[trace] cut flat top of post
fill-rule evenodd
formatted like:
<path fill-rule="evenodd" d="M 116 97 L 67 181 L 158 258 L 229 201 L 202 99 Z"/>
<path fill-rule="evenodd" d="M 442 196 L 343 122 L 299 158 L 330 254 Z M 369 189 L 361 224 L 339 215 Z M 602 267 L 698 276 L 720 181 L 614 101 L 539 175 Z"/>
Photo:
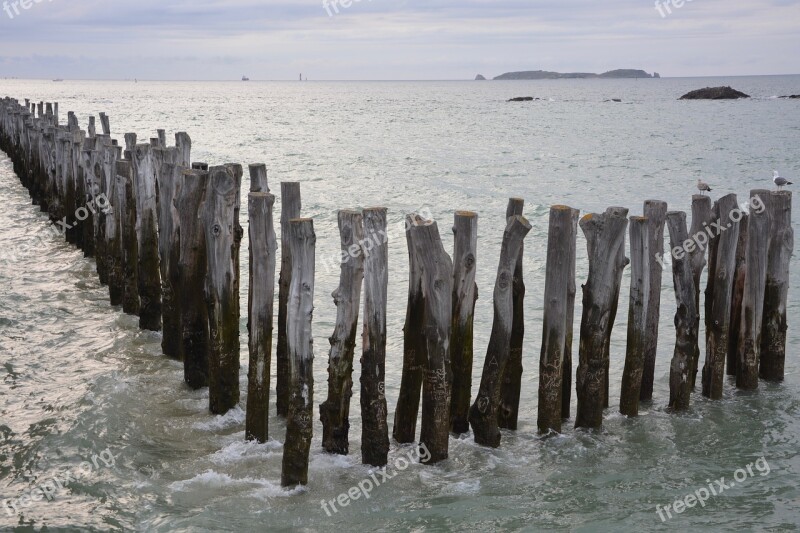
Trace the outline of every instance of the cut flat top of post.
<path fill-rule="evenodd" d="M 455 215 L 465 217 L 476 217 L 478 216 L 476 212 L 470 211 L 460 211 L 460 210 L 455 212 Z"/>
<path fill-rule="evenodd" d="M 313 219 L 311 218 L 293 218 L 289 220 L 290 223 L 305 222 L 313 221 Z"/>

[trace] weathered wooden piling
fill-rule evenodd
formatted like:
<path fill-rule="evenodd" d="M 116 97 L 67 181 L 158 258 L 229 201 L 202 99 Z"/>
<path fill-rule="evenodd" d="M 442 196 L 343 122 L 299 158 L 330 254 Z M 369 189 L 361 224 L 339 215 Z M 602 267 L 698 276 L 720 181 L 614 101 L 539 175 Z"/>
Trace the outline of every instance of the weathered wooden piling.
<path fill-rule="evenodd" d="M 416 430 L 424 371 L 427 363 L 426 347 L 422 332 L 425 307 L 422 291 L 422 269 L 414 245 L 412 230 L 418 223 L 418 219 L 413 215 L 406 215 L 406 237 L 409 260 L 409 284 L 406 316 L 403 332 L 404 341 L 403 356 L 403 364 L 400 388 L 393 426 L 393 438 L 400 444 L 415 442 Z"/>
<path fill-rule="evenodd" d="M 469 429 L 468 415 L 471 398 L 473 362 L 473 328 L 475 304 L 478 297 L 478 291 L 476 282 L 477 238 L 478 214 L 467 211 L 457 211 L 454 216 L 453 294 L 452 299 L 453 304 L 450 349 L 453 378 L 451 395 L 450 418 L 451 431 L 456 434 L 466 433 Z"/>
<path fill-rule="evenodd" d="M 158 191 L 159 195 L 158 212 L 158 240 L 160 260 L 160 271 L 162 287 L 162 352 L 167 356 L 182 361 L 182 336 L 179 305 L 180 298 L 176 291 L 179 280 L 180 243 L 179 238 L 180 233 L 179 218 L 176 203 L 182 182 L 182 167 L 174 163 L 175 151 L 163 162 L 158 177 Z"/>
<path fill-rule="evenodd" d="M 178 132 L 175 134 L 176 146 L 176 153 L 174 162 L 177 166 L 185 168 L 191 168 L 191 150 L 192 144 L 190 136 L 185 132 Z"/>
<path fill-rule="evenodd" d="M 136 144 L 132 154 L 132 165 L 136 188 L 136 207 L 137 217 L 136 228 L 138 247 L 138 287 L 141 304 L 139 314 L 139 325 L 142 330 L 161 331 L 161 285 L 159 261 L 157 210 L 157 188 L 152 156 L 152 147 L 148 144 Z"/>
<path fill-rule="evenodd" d="M 422 329 L 426 363 L 424 373 L 422 397 L 420 443 L 429 451 L 429 457 L 425 460 L 425 464 L 434 464 L 448 458 L 452 375 L 449 346 L 452 323 L 453 264 L 451 258 L 444 250 L 436 221 L 415 217 L 415 223 L 410 230 L 419 267 L 421 271 L 421 283 L 424 306 Z"/>
<path fill-rule="evenodd" d="M 638 416 L 638 412 L 646 347 L 647 312 L 649 308 L 650 283 L 650 269 L 651 253 L 649 248 L 648 219 L 644 217 L 630 217 L 631 278 L 626 353 L 620 396 L 620 412 L 627 416 Z"/>
<path fill-rule="evenodd" d="M 738 360 L 739 344 L 741 330 L 742 312 L 747 265 L 746 261 L 748 241 L 749 215 L 743 212 L 739 227 L 739 236 L 737 244 L 736 263 L 731 303 L 731 314 L 729 332 L 729 345 L 727 357 L 726 374 L 735 377 Z"/>
<path fill-rule="evenodd" d="M 239 305 L 237 260 L 235 211 L 238 191 L 234 174 L 228 166 L 216 166 L 209 169 L 209 183 L 203 207 L 202 222 L 205 234 L 207 267 L 206 288 L 206 300 L 208 311 L 210 341 L 209 360 L 209 409 L 212 414 L 224 414 L 239 402 Z"/>
<path fill-rule="evenodd" d="M 708 249 L 708 260 L 711 260 L 710 247 L 712 239 L 707 232 L 710 224 L 713 220 L 715 205 L 713 205 L 710 196 L 702 195 L 692 195 L 692 217 L 689 235 L 692 242 L 685 250 L 689 255 L 689 259 L 692 270 L 695 289 L 695 306 L 698 313 L 696 317 L 700 320 L 701 301 L 700 301 L 702 272 L 709 264 L 706 258 Z M 691 359 L 690 377 L 692 390 L 694 390 L 699 366 L 700 347 L 699 340 Z M 707 311 L 711 304 L 707 293 L 706 305 Z"/>
<path fill-rule="evenodd" d="M 579 362 L 576 374 L 576 389 L 578 404 L 575 427 L 600 428 L 606 396 L 608 344 L 613 326 L 611 319 L 620 290 L 621 275 L 627 263 L 624 253 L 626 228 L 628 210 L 620 207 L 612 207 L 602 214 L 588 214 L 579 222 L 587 241 L 589 264 L 589 275 L 587 283 L 583 287 L 583 312 L 580 335 Z"/>
<path fill-rule="evenodd" d="M 362 463 L 377 467 L 385 466 L 388 461 L 389 442 L 385 390 L 386 328 L 388 279 L 388 239 L 387 208 L 378 207 L 363 210 L 364 232 L 364 293 L 363 348 L 361 362 L 360 392 L 362 419 Z"/>
<path fill-rule="evenodd" d="M 494 317 L 492 330 L 485 360 L 479 392 L 469 412 L 469 419 L 474 435 L 475 442 L 482 445 L 493 447 L 499 446 L 501 437 L 498 426 L 498 411 L 500 404 L 504 373 L 509 359 L 514 307 L 513 290 L 513 278 L 521 245 L 531 226 L 525 218 L 518 215 L 509 219 L 504 235 L 501 250 L 498 271 L 494 291 Z"/>
<path fill-rule="evenodd" d="M 267 169 L 265 164 L 249 164 L 249 170 L 251 186 L 250 188 L 251 192 L 263 192 L 267 193 L 270 192 L 268 184 Z"/>
<path fill-rule="evenodd" d="M 279 277 L 278 329 L 276 352 L 276 397 L 277 415 L 286 417 L 289 407 L 289 358 L 287 342 L 287 310 L 289 289 L 291 285 L 292 265 L 291 250 L 289 244 L 289 221 L 300 217 L 301 207 L 300 182 L 281 182 L 281 267 Z"/>
<path fill-rule="evenodd" d="M 264 192 L 250 192 L 248 202 L 249 224 L 249 274 L 248 314 L 249 350 L 248 389 L 245 435 L 247 440 L 254 440 L 262 443 L 268 440 L 269 391 L 271 366 L 274 296 L 277 244 L 273 220 L 274 195 Z"/>
<path fill-rule="evenodd" d="M 123 312 L 132 315 L 139 315 L 140 303 L 138 288 L 138 244 L 136 232 L 137 209 L 136 204 L 136 191 L 130 160 L 119 160 L 116 167 L 117 181 L 116 185 L 118 208 L 120 210 L 118 231 L 121 239 L 120 245 L 121 253 L 123 288 L 122 300 Z"/>
<path fill-rule="evenodd" d="M 104 135 L 110 135 L 110 124 L 109 117 L 104 112 L 100 112 L 99 115 L 102 131 Z"/>
<path fill-rule="evenodd" d="M 789 283 L 789 270 L 794 244 L 794 234 L 791 222 L 792 191 L 778 191 L 770 193 L 767 205 L 771 220 L 770 241 L 767 262 L 759 374 L 762 379 L 778 382 L 783 381 L 786 354 L 787 306 Z"/>
<path fill-rule="evenodd" d="M 750 195 L 751 209 L 748 220 L 747 269 L 743 302 L 736 381 L 737 388 L 745 390 L 757 390 L 762 335 L 764 300 L 766 290 L 767 266 L 769 249 L 770 219 L 767 204 L 770 198 L 770 190 L 751 190 Z M 758 205 L 764 208 L 759 210 Z"/>
<path fill-rule="evenodd" d="M 728 194 L 717 201 L 714 206 L 713 215 L 725 230 L 713 237 L 709 251 L 709 264 L 708 283 L 706 293 L 706 359 L 702 374 L 702 394 L 712 399 L 721 399 L 724 379 L 724 368 L 729 347 L 730 318 L 735 270 L 739 228 L 739 208 L 735 194 Z M 697 370 L 697 361 L 691 360 L 690 379 Z M 683 246 L 688 249 L 694 241 L 688 240 Z"/>
<path fill-rule="evenodd" d="M 580 214 L 580 210 L 572 208 L 572 220 L 569 237 L 570 254 L 569 271 L 569 279 L 567 289 L 567 294 L 566 315 L 567 313 L 565 344 L 562 371 L 562 419 L 570 419 L 570 413 L 572 386 L 572 371 L 575 303 L 577 291 L 576 280 L 577 231 Z"/>
<path fill-rule="evenodd" d="M 341 269 L 339 286 L 332 295 L 337 309 L 336 325 L 331 337 L 328 368 L 328 397 L 319 407 L 323 430 L 322 445 L 326 452 L 343 455 L 349 454 L 349 422 L 350 402 L 352 394 L 352 376 L 362 284 L 364 277 L 364 252 L 360 244 L 364 241 L 364 219 L 361 211 L 343 210 L 338 212 L 338 221 L 341 243 Z"/>
<path fill-rule="evenodd" d="M 112 306 L 118 306 L 122 304 L 124 286 L 125 282 L 122 267 L 122 243 L 120 223 L 121 210 L 118 203 L 117 180 L 118 147 L 113 146 L 106 146 L 105 153 L 105 166 L 104 170 L 105 190 L 106 197 L 111 205 L 104 214 L 107 256 L 108 280 L 110 302 Z"/>
<path fill-rule="evenodd" d="M 199 215 L 203 210 L 203 201 L 210 182 L 208 170 L 183 170 L 177 200 L 178 224 L 180 229 L 179 248 L 179 276 L 176 292 L 179 298 L 177 307 L 180 313 L 180 322 L 182 334 L 182 346 L 181 351 L 184 361 L 184 380 L 191 389 L 198 389 L 208 385 L 210 339 L 209 334 L 209 322 L 205 296 L 207 268 L 207 257 L 204 225 Z"/>
<path fill-rule="evenodd" d="M 695 304 L 696 292 L 694 285 L 692 266 L 684 248 L 685 244 L 688 240 L 686 218 L 686 213 L 681 211 L 668 212 L 667 219 L 672 252 L 673 278 L 678 308 L 675 319 L 676 331 L 676 343 L 670 367 L 670 393 L 669 408 L 676 410 L 684 410 L 688 408 L 692 391 L 690 373 L 692 369 L 692 359 L 697 343 L 699 320 L 697 319 L 698 311 Z"/>
<path fill-rule="evenodd" d="M 519 403 L 523 368 L 522 363 L 522 350 L 525 330 L 524 321 L 524 306 L 525 286 L 523 276 L 524 241 L 520 248 L 514 272 L 513 287 L 513 294 L 514 308 L 513 313 L 509 360 L 503 376 L 503 386 L 501 390 L 501 403 L 498 412 L 498 424 L 500 428 L 516 430 L 518 425 Z M 521 198 L 510 198 L 508 204 L 506 215 L 506 220 L 514 216 L 523 216 L 524 200 Z"/>
<path fill-rule="evenodd" d="M 124 136 L 125 147 L 124 154 L 124 159 L 129 161 L 132 159 L 134 150 L 137 143 L 137 133 L 125 133 Z"/>
<path fill-rule="evenodd" d="M 313 348 L 312 325 L 315 265 L 315 245 L 316 239 L 312 220 L 299 218 L 289 221 L 288 244 L 291 249 L 292 265 L 291 285 L 289 289 L 287 312 L 287 344 L 290 367 L 290 389 L 287 420 L 287 426 L 283 457 L 281 481 L 282 486 L 289 487 L 307 484 L 309 453 L 313 430 Z"/>
<path fill-rule="evenodd" d="M 573 221 L 573 210 L 567 206 L 557 205 L 550 208 L 544 300 L 543 329 L 539 366 L 538 412 L 537 425 L 540 433 L 561 432 L 563 388 L 562 384 L 563 360 L 566 347 L 567 305 L 570 278 L 571 240 Z"/>
<path fill-rule="evenodd" d="M 644 203 L 643 217 L 647 218 L 648 241 L 650 252 L 655 260 L 649 262 L 649 287 L 648 306 L 646 313 L 645 355 L 640 394 L 640 401 L 648 401 L 652 399 L 654 380 L 655 363 L 657 353 L 663 268 L 664 238 L 664 228 L 668 207 L 666 202 L 655 200 L 649 200 Z"/>
<path fill-rule="evenodd" d="M 207 171 L 209 170 L 209 166 L 207 163 L 201 162 L 193 162 L 190 167 L 194 170 L 200 170 Z"/>

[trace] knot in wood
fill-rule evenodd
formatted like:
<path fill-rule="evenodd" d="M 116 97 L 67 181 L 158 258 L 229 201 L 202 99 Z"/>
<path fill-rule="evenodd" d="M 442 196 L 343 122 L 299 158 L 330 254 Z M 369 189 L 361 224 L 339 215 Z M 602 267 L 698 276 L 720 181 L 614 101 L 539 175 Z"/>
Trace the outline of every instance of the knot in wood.
<path fill-rule="evenodd" d="M 467 269 L 471 269 L 474 267 L 476 260 L 474 254 L 470 253 L 464 259 L 464 264 Z"/>
<path fill-rule="evenodd" d="M 504 290 L 508 288 L 510 281 L 511 277 L 509 273 L 505 271 L 500 274 L 499 279 L 499 287 Z"/>
<path fill-rule="evenodd" d="M 212 228 L 212 235 L 215 237 L 219 236 L 221 233 L 221 228 L 220 224 L 214 224 L 214 226 Z"/>

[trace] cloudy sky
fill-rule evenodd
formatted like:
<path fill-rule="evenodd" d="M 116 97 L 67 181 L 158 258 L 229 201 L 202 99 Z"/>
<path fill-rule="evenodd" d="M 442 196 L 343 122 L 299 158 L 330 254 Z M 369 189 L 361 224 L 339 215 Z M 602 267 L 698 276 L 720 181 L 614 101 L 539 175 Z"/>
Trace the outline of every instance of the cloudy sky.
<path fill-rule="evenodd" d="M 657 9 L 653 0 L 353 0 L 328 0 L 328 10 L 321 0 L 15 0 L 7 0 L 0 15 L 0 77 L 112 79 L 236 79 L 245 74 L 256 80 L 296 79 L 300 71 L 312 79 L 472 79 L 478 72 L 490 77 L 512 70 L 603 71 L 618 68 L 639 68 L 671 76 L 736 75 L 800 73 L 800 0 L 659 0 L 667 5 Z"/>

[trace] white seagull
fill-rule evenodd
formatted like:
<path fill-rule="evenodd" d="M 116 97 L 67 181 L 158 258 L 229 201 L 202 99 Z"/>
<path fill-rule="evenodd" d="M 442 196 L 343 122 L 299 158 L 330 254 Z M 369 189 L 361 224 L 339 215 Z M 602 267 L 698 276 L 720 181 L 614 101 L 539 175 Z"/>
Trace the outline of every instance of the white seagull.
<path fill-rule="evenodd" d="M 783 187 L 787 185 L 792 185 L 793 183 L 785 178 L 781 177 L 778 171 L 776 170 L 773 171 L 774 175 L 773 182 L 775 183 L 779 190 Z"/>
<path fill-rule="evenodd" d="M 712 190 L 707 183 L 701 180 L 703 179 L 698 179 L 697 183 L 697 187 L 700 192 L 701 190 L 701 195 L 705 192 L 711 192 Z"/>

